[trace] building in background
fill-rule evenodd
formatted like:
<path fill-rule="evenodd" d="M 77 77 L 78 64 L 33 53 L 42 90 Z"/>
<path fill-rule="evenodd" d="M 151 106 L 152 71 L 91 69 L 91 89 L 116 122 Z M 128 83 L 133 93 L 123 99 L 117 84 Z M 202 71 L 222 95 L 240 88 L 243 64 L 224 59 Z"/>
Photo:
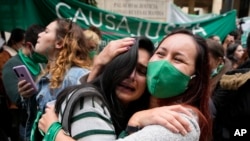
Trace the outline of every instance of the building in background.
<path fill-rule="evenodd" d="M 178 6 L 182 8 L 183 10 L 184 11 L 190 14 L 197 14 L 212 13 L 219 14 L 227 12 L 233 9 L 236 9 L 237 11 L 237 17 L 239 18 L 246 17 L 250 15 L 250 1 L 248 0 L 184 0 L 174 0 L 174 3 Z"/>
<path fill-rule="evenodd" d="M 178 6 L 182 8 L 186 13 L 200 15 L 200 14 L 211 13 L 215 13 L 219 14 L 219 11 L 221 7 L 221 3 L 220 1 L 222 0 L 184 0 L 186 1 L 180 0 L 174 0 L 174 3 Z M 213 1 L 216 1 L 217 6 L 216 7 L 218 8 L 214 9 L 213 8 Z"/>
<path fill-rule="evenodd" d="M 171 3 L 173 3 L 173 0 L 153 0 L 155 1 L 149 0 L 104 0 L 96 0 L 99 8 L 107 10 L 115 13 L 119 13 L 123 15 L 129 16 L 146 19 L 163 22 L 167 21 L 167 12 Z"/>
<path fill-rule="evenodd" d="M 214 14 L 221 14 L 229 11 L 235 9 L 237 10 L 237 17 L 240 18 L 250 16 L 250 0 L 153 0 L 155 1 L 149 0 L 108 0 L 110 1 L 104 0 L 96 0 L 99 8 L 105 9 L 114 12 L 129 16 L 137 17 L 147 19 L 158 21 L 167 21 L 167 9 L 170 9 L 169 8 L 170 3 L 173 3 L 181 8 L 183 12 L 190 14 L 200 15 L 213 13 Z"/>

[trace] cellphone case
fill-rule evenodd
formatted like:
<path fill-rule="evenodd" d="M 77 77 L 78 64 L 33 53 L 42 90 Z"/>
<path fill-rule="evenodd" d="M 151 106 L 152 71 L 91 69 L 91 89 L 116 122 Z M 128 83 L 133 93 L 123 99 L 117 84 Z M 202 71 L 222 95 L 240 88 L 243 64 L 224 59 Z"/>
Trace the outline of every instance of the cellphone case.
<path fill-rule="evenodd" d="M 25 65 L 21 65 L 13 67 L 13 69 L 19 80 L 19 81 L 21 80 L 25 80 L 31 84 L 34 89 L 34 93 L 37 92 L 37 88 L 35 83 L 34 82 L 33 77 L 32 79 L 31 75 Z"/>

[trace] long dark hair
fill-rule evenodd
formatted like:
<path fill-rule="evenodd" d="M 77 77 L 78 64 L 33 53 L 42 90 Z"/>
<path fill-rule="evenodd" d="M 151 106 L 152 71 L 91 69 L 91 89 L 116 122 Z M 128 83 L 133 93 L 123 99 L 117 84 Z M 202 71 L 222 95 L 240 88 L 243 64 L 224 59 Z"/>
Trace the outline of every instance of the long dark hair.
<path fill-rule="evenodd" d="M 238 46 L 242 45 L 237 43 L 236 43 L 232 43 L 228 45 L 227 51 L 226 55 L 228 59 L 232 61 L 233 63 L 237 63 L 239 60 L 239 58 L 236 58 L 234 55 L 235 51 L 237 50 Z"/>
<path fill-rule="evenodd" d="M 104 102 L 108 108 L 111 114 L 112 121 L 117 135 L 125 128 L 127 123 L 130 116 L 126 115 L 128 112 L 130 115 L 134 112 L 144 109 L 148 107 L 149 99 L 149 94 L 146 90 L 141 98 L 130 104 L 128 108 L 125 107 L 117 97 L 115 91 L 117 85 L 121 83 L 124 79 L 128 78 L 136 66 L 138 57 L 138 48 L 140 47 L 144 48 L 152 55 L 154 48 L 153 44 L 148 38 L 144 37 L 137 37 L 134 45 L 126 52 L 116 57 L 109 63 L 105 67 L 100 75 L 88 84 L 84 83 L 80 85 L 67 88 L 60 93 L 57 99 L 56 108 L 57 113 L 59 112 L 62 103 L 65 99 L 69 93 L 76 89 L 79 89 L 86 85 L 91 85 L 97 89 L 102 95 L 105 101 Z M 131 112 L 131 105 L 138 102 L 134 108 L 133 112 Z"/>
<path fill-rule="evenodd" d="M 192 79 L 191 79 L 189 83 L 188 88 L 184 93 L 178 96 L 172 98 L 164 99 L 158 99 L 159 104 L 162 105 L 166 105 L 166 103 L 168 103 L 172 101 L 179 101 L 179 104 L 183 104 L 192 106 L 195 112 L 197 112 L 199 117 L 199 123 L 201 130 L 201 134 L 200 139 L 201 141 L 205 141 L 209 138 L 211 138 L 212 127 L 212 123 L 211 114 L 209 109 L 209 105 L 210 93 L 209 86 L 210 70 L 207 45 L 206 40 L 198 35 L 193 34 L 192 32 L 186 29 L 178 29 L 173 31 L 164 38 L 160 43 L 158 47 L 159 47 L 164 40 L 170 36 L 177 34 L 185 34 L 191 37 L 192 37 L 193 41 L 195 42 L 198 54 L 197 55 L 195 63 L 195 74 L 196 76 Z"/>
<path fill-rule="evenodd" d="M 11 47 L 12 46 L 17 43 L 23 40 L 24 40 L 25 34 L 25 30 L 24 30 L 20 28 L 16 28 L 12 30 L 11 33 L 10 37 L 7 43 L 7 46 Z"/>

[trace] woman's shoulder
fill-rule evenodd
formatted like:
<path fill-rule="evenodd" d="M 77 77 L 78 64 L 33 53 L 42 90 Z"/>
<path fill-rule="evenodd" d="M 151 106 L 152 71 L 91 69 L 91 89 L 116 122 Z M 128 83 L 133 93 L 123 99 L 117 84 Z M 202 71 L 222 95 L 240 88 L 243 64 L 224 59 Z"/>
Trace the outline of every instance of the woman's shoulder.
<path fill-rule="evenodd" d="M 109 111 L 105 105 L 103 100 L 100 96 L 93 94 L 87 94 L 87 92 L 85 88 L 73 92 L 69 94 L 62 104 L 61 109 L 61 111 L 65 111 L 63 112 L 59 112 L 59 121 L 62 121 L 62 116 L 66 116 L 61 114 L 64 113 L 70 113 L 66 111 L 68 111 L 68 107 L 73 108 L 72 110 L 72 114 L 68 114 L 68 116 L 71 116 L 70 125 L 71 123 L 71 134 L 74 139 L 79 140 L 99 140 L 102 138 L 107 138 L 110 140 L 115 140 L 115 130 L 113 125 L 112 122 L 111 116 Z M 77 101 L 75 101 L 73 105 L 70 104 L 75 95 L 76 95 Z M 80 126 L 80 125 L 84 125 L 85 126 Z M 104 133 L 105 134 L 100 134 L 100 133 Z M 80 97 L 78 96 L 81 95 Z"/>
<path fill-rule="evenodd" d="M 61 110 L 64 111 L 66 107 L 67 106 L 74 107 L 73 113 L 75 113 L 71 116 L 75 117 L 80 115 L 84 113 L 89 113 L 90 115 L 90 116 L 94 114 L 95 113 L 99 114 L 101 117 L 105 117 L 110 120 L 111 120 L 111 116 L 109 111 L 105 104 L 104 99 L 97 94 L 88 94 L 90 91 L 93 92 L 99 93 L 96 91 L 91 90 L 87 90 L 86 92 L 86 88 L 84 88 L 85 90 L 81 91 L 77 90 L 79 91 L 79 93 L 75 91 L 69 94 L 65 100 L 62 104 Z M 75 94 L 77 95 L 81 94 L 83 96 L 78 96 L 77 100 L 72 104 L 74 105 L 69 105 L 70 98 L 71 100 Z M 85 94 L 83 94 L 84 92 Z"/>
<path fill-rule="evenodd" d="M 90 72 L 90 70 L 86 68 L 78 67 L 74 66 L 76 67 L 71 67 L 68 72 L 68 74 L 80 74 L 78 73 L 86 74 Z"/>
<path fill-rule="evenodd" d="M 13 67 L 19 65 L 24 65 L 24 64 L 20 59 L 18 55 L 14 56 L 10 58 L 8 59 L 10 60 L 7 60 L 3 67 L 3 69 L 6 68 L 10 67 L 11 70 L 12 68 Z"/>
<path fill-rule="evenodd" d="M 83 76 L 87 75 L 90 71 L 88 69 L 79 67 L 71 67 L 68 71 L 65 76 L 66 80 L 69 79 L 71 81 L 75 81 L 76 79 L 78 84 L 79 79 Z"/>

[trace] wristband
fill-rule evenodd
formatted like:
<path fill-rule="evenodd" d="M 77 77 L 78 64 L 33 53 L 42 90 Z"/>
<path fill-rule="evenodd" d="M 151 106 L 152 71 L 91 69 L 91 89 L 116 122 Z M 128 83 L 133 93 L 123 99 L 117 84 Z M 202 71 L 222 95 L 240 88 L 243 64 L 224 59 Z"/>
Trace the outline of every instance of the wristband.
<path fill-rule="evenodd" d="M 136 132 L 142 129 L 138 126 L 128 126 L 130 125 L 127 126 L 125 131 L 129 134 Z"/>
<path fill-rule="evenodd" d="M 62 128 L 62 125 L 58 122 L 54 122 L 49 128 L 47 132 L 44 137 L 43 141 L 55 141 L 55 139 L 58 133 Z"/>

